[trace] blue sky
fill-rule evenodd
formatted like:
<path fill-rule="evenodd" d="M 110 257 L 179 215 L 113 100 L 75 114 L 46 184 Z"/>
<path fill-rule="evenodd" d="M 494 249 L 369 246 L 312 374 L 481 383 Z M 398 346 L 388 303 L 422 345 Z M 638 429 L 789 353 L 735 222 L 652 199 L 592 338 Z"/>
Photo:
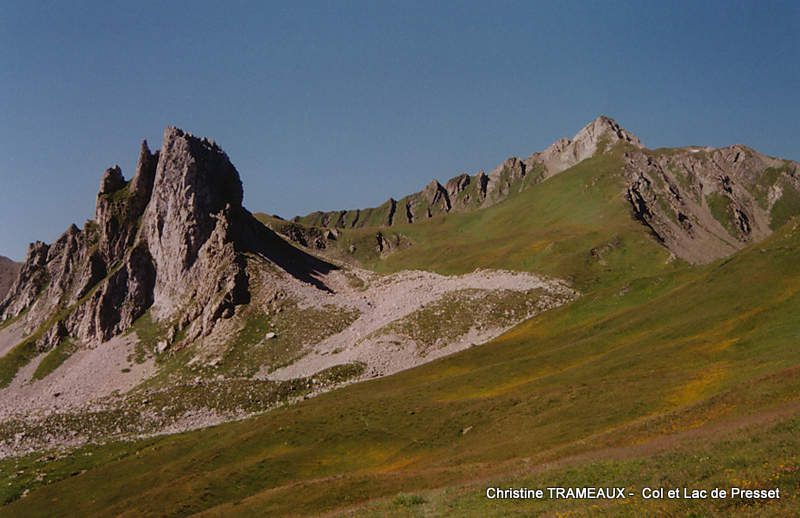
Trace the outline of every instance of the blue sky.
<path fill-rule="evenodd" d="M 787 2 L 327 2 L 280 3 L 252 2 L 6 2 L 0 8 L 0 254 L 22 260 L 28 241 L 56 239 L 72 221 L 81 224 L 92 215 L 100 175 L 107 166 L 119 163 L 127 177 L 131 174 L 142 137 L 157 147 L 166 124 L 214 138 L 228 153 L 242 175 L 247 208 L 290 216 L 315 210 L 371 206 L 415 190 L 434 177 L 444 179 L 460 172 L 492 167 L 509 155 L 528 155 L 561 136 L 570 136 L 599 113 L 611 115 L 651 147 L 746 143 L 769 154 L 800 159 L 800 39 L 800 2 Z"/>

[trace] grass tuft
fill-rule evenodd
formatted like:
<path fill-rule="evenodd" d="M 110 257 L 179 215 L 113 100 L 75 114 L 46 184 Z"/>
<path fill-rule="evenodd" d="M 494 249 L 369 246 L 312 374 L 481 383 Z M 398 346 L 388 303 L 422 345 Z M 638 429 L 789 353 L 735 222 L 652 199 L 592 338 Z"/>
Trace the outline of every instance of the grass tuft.
<path fill-rule="evenodd" d="M 63 339 L 52 349 L 45 356 L 39 364 L 33 374 L 33 379 L 38 380 L 44 379 L 45 377 L 53 372 L 65 362 L 77 349 L 76 344 L 71 338 L 68 337 Z"/>

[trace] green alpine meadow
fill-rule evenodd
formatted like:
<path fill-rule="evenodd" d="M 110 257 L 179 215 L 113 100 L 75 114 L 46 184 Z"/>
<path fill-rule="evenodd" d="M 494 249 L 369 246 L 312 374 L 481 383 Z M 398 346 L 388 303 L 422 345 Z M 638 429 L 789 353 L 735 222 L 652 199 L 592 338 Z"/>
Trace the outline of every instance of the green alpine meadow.
<path fill-rule="evenodd" d="M 614 119 L 600 115 L 575 134 L 527 157 L 510 157 L 490 172 L 465 173 L 371 208 L 316 212 L 290 219 L 244 208 L 240 174 L 217 142 L 169 126 L 157 151 L 142 142 L 135 170 L 129 180 L 117 166 L 103 173 L 94 216 L 82 228 L 72 224 L 53 244 L 32 243 L 24 263 L 0 263 L 13 276 L 0 301 L 0 516 L 791 516 L 800 505 L 800 319 L 800 163 L 759 153 L 748 146 L 649 148 Z"/>

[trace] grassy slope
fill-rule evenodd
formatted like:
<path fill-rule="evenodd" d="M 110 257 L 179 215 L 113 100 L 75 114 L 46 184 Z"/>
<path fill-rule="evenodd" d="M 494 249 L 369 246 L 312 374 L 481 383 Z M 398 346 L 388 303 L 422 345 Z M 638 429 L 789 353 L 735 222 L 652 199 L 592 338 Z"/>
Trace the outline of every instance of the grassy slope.
<path fill-rule="evenodd" d="M 183 514 L 211 508 L 220 512 L 313 513 L 347 506 L 400 492 L 418 492 L 445 486 L 461 487 L 477 479 L 504 482 L 518 471 L 581 453 L 587 458 L 566 475 L 558 463 L 537 477 L 541 481 L 564 480 L 591 482 L 604 469 L 614 469 L 616 479 L 634 486 L 659 476 L 655 467 L 644 462 L 648 451 L 603 463 L 603 451 L 662 441 L 671 434 L 711 426 L 798 402 L 800 351 L 796 346 L 800 325 L 795 316 L 800 298 L 800 232 L 784 232 L 722 264 L 633 282 L 626 293 L 600 291 L 566 307 L 535 318 L 494 342 L 392 377 L 355 385 L 252 420 L 130 445 L 106 446 L 88 471 L 43 486 L 3 510 L 7 513 L 46 514 L 61 511 L 82 514 Z M 713 464 L 732 469 L 713 473 L 730 484 L 754 471 L 760 476 L 749 484 L 782 484 L 789 496 L 800 459 L 790 433 L 779 434 L 764 456 L 750 454 L 746 448 L 762 434 L 736 434 L 718 449 L 707 442 L 726 439 L 725 427 L 702 440 L 676 442 L 691 453 L 661 454 L 668 483 L 695 483 L 696 455 L 713 454 Z M 455 489 L 424 494 L 435 512 L 453 505 L 478 513 L 484 502 L 469 491 Z M 59 462 L 86 461 L 81 454 L 42 464 L 41 470 L 67 471 Z M 738 453 L 730 459 L 720 453 L 727 449 Z M 17 469 L 6 460 L 4 474 Z M 719 501 L 696 504 L 719 508 Z M 769 478 L 787 468 L 785 478 Z M 780 426 L 796 429 L 796 420 Z M 773 505 L 797 504 L 787 499 Z M 114 460 L 108 450 L 120 451 Z"/>
<path fill-rule="evenodd" d="M 669 253 L 650 238 L 640 224 L 631 218 L 629 205 L 624 196 L 625 184 L 620 174 L 624 147 L 619 146 L 613 151 L 590 159 L 544 182 L 512 195 L 502 203 L 480 211 L 435 216 L 429 220 L 379 229 L 374 227 L 340 230 L 340 237 L 330 244 L 337 249 L 328 252 L 335 257 L 348 256 L 351 245 L 355 245 L 354 258 L 371 269 L 385 273 L 408 269 L 432 270 L 445 274 L 468 273 L 479 267 L 532 271 L 568 279 L 583 291 L 622 283 L 627 280 L 672 270 L 681 265 L 668 264 Z M 375 234 L 380 230 L 390 242 L 398 234 L 412 243 L 381 257 L 377 253 Z M 262 221 L 275 223 L 274 218 L 261 214 Z"/>
<path fill-rule="evenodd" d="M 438 218 L 405 231 L 418 241 L 412 249 L 395 253 L 379 266 L 387 270 L 432 264 L 445 273 L 471 270 L 476 265 L 539 270 L 572 278 L 588 293 L 579 301 L 529 321 L 491 343 L 391 377 L 355 385 L 249 420 L 201 431 L 139 442 L 87 448 L 62 459 L 48 460 L 36 456 L 0 462 L 0 494 L 12 501 L 26 486 L 32 493 L 0 510 L 0 514 L 180 515 L 207 510 L 211 515 L 305 513 L 347 509 L 380 515 L 387 512 L 476 514 L 572 508 L 589 513 L 592 502 L 488 503 L 480 497 L 486 484 L 654 484 L 718 484 L 780 485 L 789 497 L 777 502 L 739 507 L 717 501 L 671 504 L 670 509 L 750 513 L 753 509 L 780 514 L 794 508 L 798 481 L 797 410 L 800 390 L 800 324 L 795 315 L 800 299 L 800 232 L 791 227 L 728 260 L 695 270 L 665 263 L 666 256 L 627 215 L 610 158 L 595 159 L 483 213 Z M 665 504 L 637 502 L 611 512 L 662 511 Z"/>
<path fill-rule="evenodd" d="M 624 183 L 620 175 L 622 147 L 613 152 L 590 159 L 489 209 L 468 213 L 436 216 L 429 220 L 411 225 L 399 225 L 383 231 L 388 236 L 398 232 L 415 243 L 379 260 L 374 250 L 374 229 L 346 230 L 337 244 L 344 249 L 356 244 L 356 258 L 377 271 L 388 272 L 406 269 L 425 269 L 447 274 L 465 273 L 480 267 L 534 271 L 566 278 L 585 290 L 671 269 L 666 263 L 669 254 L 654 242 L 630 216 L 630 210 L 624 196 Z"/>

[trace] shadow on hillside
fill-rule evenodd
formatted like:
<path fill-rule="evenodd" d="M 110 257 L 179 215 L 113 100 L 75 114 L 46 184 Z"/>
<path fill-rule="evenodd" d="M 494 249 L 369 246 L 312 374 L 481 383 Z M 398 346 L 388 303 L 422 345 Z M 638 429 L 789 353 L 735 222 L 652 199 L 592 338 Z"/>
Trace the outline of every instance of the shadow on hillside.
<path fill-rule="evenodd" d="M 295 247 L 288 243 L 273 231 L 264 225 L 245 210 L 241 224 L 237 225 L 240 236 L 239 242 L 244 247 L 243 252 L 249 252 L 257 255 L 272 262 L 299 280 L 313 285 L 322 291 L 333 292 L 319 277 L 339 268 L 332 264 Z"/>

